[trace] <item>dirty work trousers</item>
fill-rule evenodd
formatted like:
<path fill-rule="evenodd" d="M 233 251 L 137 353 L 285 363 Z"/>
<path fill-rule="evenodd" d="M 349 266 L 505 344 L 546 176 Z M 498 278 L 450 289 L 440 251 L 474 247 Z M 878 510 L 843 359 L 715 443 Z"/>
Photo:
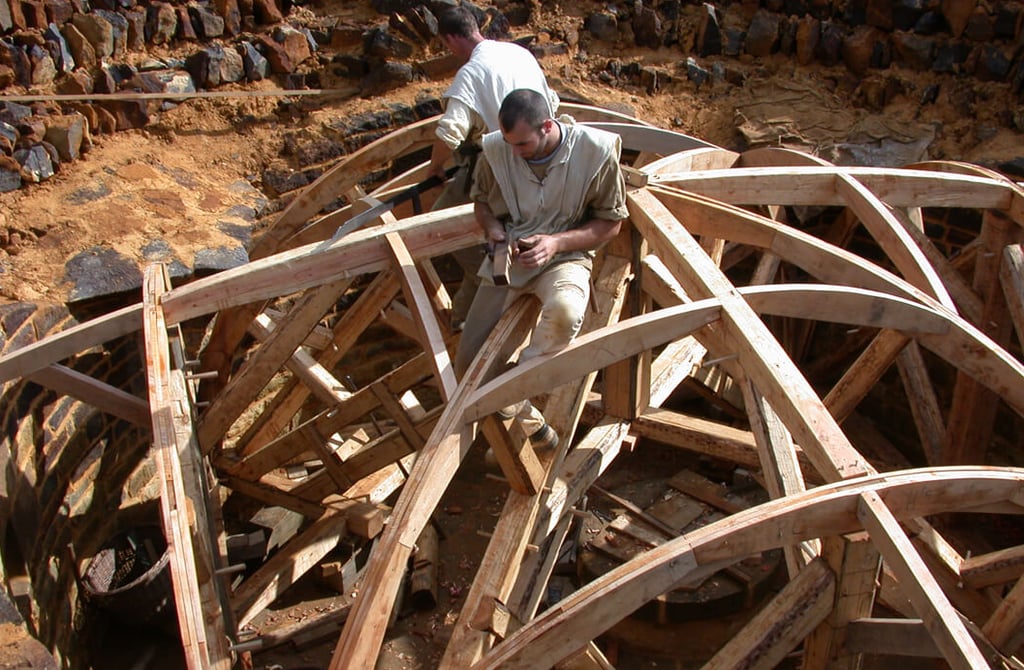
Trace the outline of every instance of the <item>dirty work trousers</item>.
<path fill-rule="evenodd" d="M 469 310 L 454 362 L 457 377 L 461 378 L 504 312 L 519 295 L 531 294 L 537 297 L 541 304 L 540 314 L 527 346 L 521 351 L 518 359 L 521 363 L 537 356 L 555 352 L 567 346 L 580 330 L 589 303 L 590 285 L 590 269 L 581 262 L 562 262 L 550 267 L 520 289 L 486 284 L 481 285 Z M 509 416 L 515 416 L 527 436 L 535 434 L 544 424 L 544 416 L 527 400 L 502 412 Z"/>

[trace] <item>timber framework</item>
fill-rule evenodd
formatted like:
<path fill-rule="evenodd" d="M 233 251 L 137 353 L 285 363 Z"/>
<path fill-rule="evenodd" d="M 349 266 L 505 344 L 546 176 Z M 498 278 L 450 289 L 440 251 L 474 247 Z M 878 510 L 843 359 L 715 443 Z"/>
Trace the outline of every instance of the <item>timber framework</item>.
<path fill-rule="evenodd" d="M 362 177 L 430 145 L 437 118 L 411 124 L 348 156 L 296 196 L 254 243 L 249 264 L 175 288 L 159 264 L 146 268 L 142 301 L 34 340 L 17 337 L 10 314 L 0 364 L 5 403 L 33 383 L 135 427 L 149 439 L 182 646 L 189 669 L 235 667 L 243 651 L 260 647 L 239 632 L 353 531 L 376 537 L 333 655 L 331 670 L 375 667 L 407 569 L 464 455 L 480 436 L 493 450 L 510 491 L 441 660 L 441 668 L 613 667 L 594 641 L 631 613 L 682 583 L 696 584 L 761 552 L 779 549 L 784 557 L 785 584 L 705 663 L 704 668 L 773 668 L 797 651 L 806 670 L 857 667 L 863 654 L 936 656 L 953 668 L 1024 667 L 1016 656 L 1024 642 L 1024 545 L 970 552 L 933 522 L 951 514 L 1018 515 L 1024 510 L 1024 474 L 997 444 L 1019 455 L 1024 385 L 1019 343 L 1024 333 L 1024 188 L 996 172 L 965 163 L 935 161 L 897 168 L 841 167 L 786 148 L 733 152 L 602 109 L 566 104 L 568 114 L 621 135 L 627 172 L 629 221 L 596 258 L 594 303 L 580 336 L 563 351 L 507 369 L 536 319 L 536 304 L 524 298 L 509 309 L 460 381 L 450 363 L 458 335 L 448 326 L 452 302 L 431 260 L 480 242 L 470 205 L 423 213 L 419 197 L 381 207 L 426 177 L 425 162 L 364 193 Z M 541 611 L 539 605 L 577 505 L 620 452 L 648 438 L 756 472 L 769 500 L 660 541 Z M 8 451 L 6 517 L 19 505 L 37 505 L 40 528 L 88 509 L 73 487 L 100 487 L 102 467 L 91 467 L 92 449 L 55 455 L 17 430 L 3 438 Z M 242 581 L 230 579 L 221 504 L 231 493 L 302 515 L 302 528 Z M 896 377 L 910 411 L 915 464 L 874 437 L 876 450 L 855 448 L 858 407 L 882 380 Z M 74 594 L 81 558 L 96 551 L 71 533 L 15 540 L 30 566 L 28 582 L 39 599 L 54 580 Z M 397 367 L 360 387 L 338 365 L 368 328 L 383 323 L 418 344 Z M 110 341 L 135 334 L 145 354 L 146 398 L 82 371 L 79 362 Z M 556 453 L 540 457 L 494 413 L 523 397 L 537 401 L 562 439 Z M 739 430 L 662 407 L 673 392 L 689 383 L 739 413 L 748 428 Z M 926 234 L 927 221 L 970 210 L 978 229 L 952 253 Z M 323 466 L 298 483 L 280 475 L 281 467 L 310 452 Z M 40 615 L 34 627 L 55 648 L 66 612 Z M 846 333 L 838 350 L 806 356 L 817 334 Z M 811 365 L 830 368 L 828 389 L 809 382 Z M 827 212 L 812 228 L 792 219 L 795 212 Z M 201 344 L 191 344 L 184 327 L 208 322 Z M 364 427 L 382 417 L 385 429 L 370 436 Z M 900 617 L 876 617 L 879 603 Z M 325 214 L 341 194 L 349 204 Z"/>

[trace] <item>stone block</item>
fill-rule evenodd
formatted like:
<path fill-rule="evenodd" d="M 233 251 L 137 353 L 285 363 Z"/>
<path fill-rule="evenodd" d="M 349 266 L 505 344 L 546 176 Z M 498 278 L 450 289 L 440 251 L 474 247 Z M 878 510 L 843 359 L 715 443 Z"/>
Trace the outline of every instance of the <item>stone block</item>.
<path fill-rule="evenodd" d="M 753 16 L 748 27 L 744 43 L 744 52 L 757 57 L 767 56 L 777 50 L 780 38 L 780 26 L 782 18 L 779 14 L 759 9 Z"/>

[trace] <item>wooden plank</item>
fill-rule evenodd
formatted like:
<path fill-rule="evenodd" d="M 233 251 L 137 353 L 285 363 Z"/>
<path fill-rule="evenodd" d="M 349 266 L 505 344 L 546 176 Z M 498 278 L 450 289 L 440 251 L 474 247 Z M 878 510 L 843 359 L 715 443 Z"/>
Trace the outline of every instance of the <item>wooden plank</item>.
<path fill-rule="evenodd" d="M 209 453 L 266 384 L 291 356 L 330 307 L 334 305 L 341 293 L 350 284 L 346 278 L 309 291 L 289 311 L 288 326 L 276 330 L 249 358 L 242 368 L 212 402 L 201 417 L 197 427 L 197 437 L 204 453 Z"/>
<path fill-rule="evenodd" d="M 504 642 L 470 668 L 479 669 L 525 670 L 551 664 L 572 654 L 651 598 L 680 582 L 711 573 L 746 556 L 788 543 L 861 530 L 857 505 L 866 492 L 876 493 L 900 518 L 910 519 L 957 509 L 967 500 L 961 496 L 980 496 L 979 502 L 992 503 L 1014 497 L 1023 479 L 1021 474 L 1011 469 L 985 468 L 952 468 L 871 475 L 817 487 L 801 494 L 771 501 L 723 519 L 649 551 L 641 559 L 616 568 L 584 586 L 507 637 Z"/>
<path fill-rule="evenodd" d="M 190 416 L 183 410 L 190 406 L 182 385 L 175 388 L 170 358 L 171 354 L 166 325 L 159 303 L 169 283 L 162 265 L 149 265 L 145 270 L 143 278 L 143 318 L 149 394 L 154 440 L 154 451 L 159 475 L 161 517 L 171 559 L 170 569 L 180 633 L 186 666 L 191 670 L 204 670 L 211 667 L 228 668 L 230 663 L 222 617 L 216 612 L 210 611 L 214 616 L 206 623 L 207 610 L 213 608 L 202 588 L 197 570 L 197 553 L 193 543 L 190 521 L 198 521 L 196 506 L 186 495 L 181 459 L 191 452 L 178 441 L 191 430 Z M 212 572 L 207 562 L 208 577 Z"/>
<path fill-rule="evenodd" d="M 27 375 L 29 380 L 62 394 L 73 397 L 106 413 L 147 429 L 151 426 L 150 408 L 147 402 L 139 397 L 60 364 L 53 363 Z"/>
<path fill-rule="evenodd" d="M 382 410 L 394 421 L 402 436 L 408 443 L 412 450 L 418 450 L 424 445 L 425 441 L 404 409 L 385 384 L 381 380 L 368 385 L 371 391 L 377 399 Z"/>
<path fill-rule="evenodd" d="M 690 470 L 682 470 L 671 478 L 667 484 L 679 491 L 699 500 L 728 514 L 732 514 L 744 510 L 747 506 L 735 502 L 725 497 L 726 488 Z"/>
<path fill-rule="evenodd" d="M 26 376 L 59 361 L 64 360 L 80 352 L 127 334 L 138 331 L 142 328 L 144 304 L 138 303 L 76 325 L 0 356 L 0 384 L 20 376 Z"/>
<path fill-rule="evenodd" d="M 520 300 L 507 310 L 468 370 L 419 456 L 395 506 L 389 523 L 371 555 L 364 580 L 331 660 L 330 670 L 372 666 L 378 654 L 400 585 L 404 568 L 418 536 L 429 519 L 474 437 L 473 427 L 464 420 L 465 397 L 513 352 L 505 351 L 508 341 L 520 342 L 533 324 L 535 301 Z"/>
<path fill-rule="evenodd" d="M 244 626 L 324 558 L 346 534 L 346 512 L 331 508 L 309 527 L 294 537 L 283 547 L 240 584 L 232 596 L 232 606 L 240 626 Z"/>
<path fill-rule="evenodd" d="M 1012 581 L 1017 581 L 1024 573 L 1024 545 L 1017 546 L 965 558 L 961 564 L 959 572 L 965 586 L 972 589 L 978 589 L 990 586 L 1005 584 Z"/>
<path fill-rule="evenodd" d="M 987 667 L 987 662 L 963 625 L 955 611 L 901 528 L 897 519 L 877 494 L 872 491 L 861 494 L 857 514 L 887 563 L 896 575 L 902 589 L 908 596 L 943 655 L 952 668 L 974 669 Z"/>
<path fill-rule="evenodd" d="M 420 333 L 420 340 L 423 347 L 430 355 L 440 387 L 442 398 L 446 401 L 452 397 L 458 384 L 439 324 L 426 290 L 418 273 L 413 259 L 402 238 L 398 233 L 390 232 L 384 235 L 394 260 L 399 269 L 404 292 L 416 316 L 415 322 Z"/>
<path fill-rule="evenodd" d="M 822 559 L 810 563 L 775 596 L 703 666 L 703 670 L 727 670 L 731 669 L 768 670 L 776 667 L 790 651 L 800 645 L 806 635 L 826 617 L 831 610 L 836 586 L 835 576 Z"/>

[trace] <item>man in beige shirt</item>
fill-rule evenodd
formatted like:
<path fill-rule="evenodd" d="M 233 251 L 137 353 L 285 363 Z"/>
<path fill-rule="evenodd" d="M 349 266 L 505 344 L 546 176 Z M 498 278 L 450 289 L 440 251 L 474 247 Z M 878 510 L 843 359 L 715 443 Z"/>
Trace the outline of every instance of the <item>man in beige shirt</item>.
<path fill-rule="evenodd" d="M 625 183 L 618 163 L 622 144 L 616 134 L 576 124 L 570 116 L 552 117 L 544 97 L 532 89 L 515 89 L 503 100 L 499 113 L 500 131 L 487 134 L 474 173 L 471 197 L 477 222 L 484 231 L 490 246 L 508 240 L 515 253 L 507 287 L 493 284 L 493 259 L 485 258 L 480 269 L 481 285 L 469 310 L 455 360 L 456 374 L 463 374 L 508 305 L 524 292 L 535 295 L 541 301 L 541 312 L 527 347 L 520 353 L 519 362 L 565 348 L 579 331 L 588 305 L 593 252 L 617 234 L 626 216 Z M 535 447 L 555 446 L 557 437 L 528 399 L 503 411 L 504 415 L 517 417 Z"/>

